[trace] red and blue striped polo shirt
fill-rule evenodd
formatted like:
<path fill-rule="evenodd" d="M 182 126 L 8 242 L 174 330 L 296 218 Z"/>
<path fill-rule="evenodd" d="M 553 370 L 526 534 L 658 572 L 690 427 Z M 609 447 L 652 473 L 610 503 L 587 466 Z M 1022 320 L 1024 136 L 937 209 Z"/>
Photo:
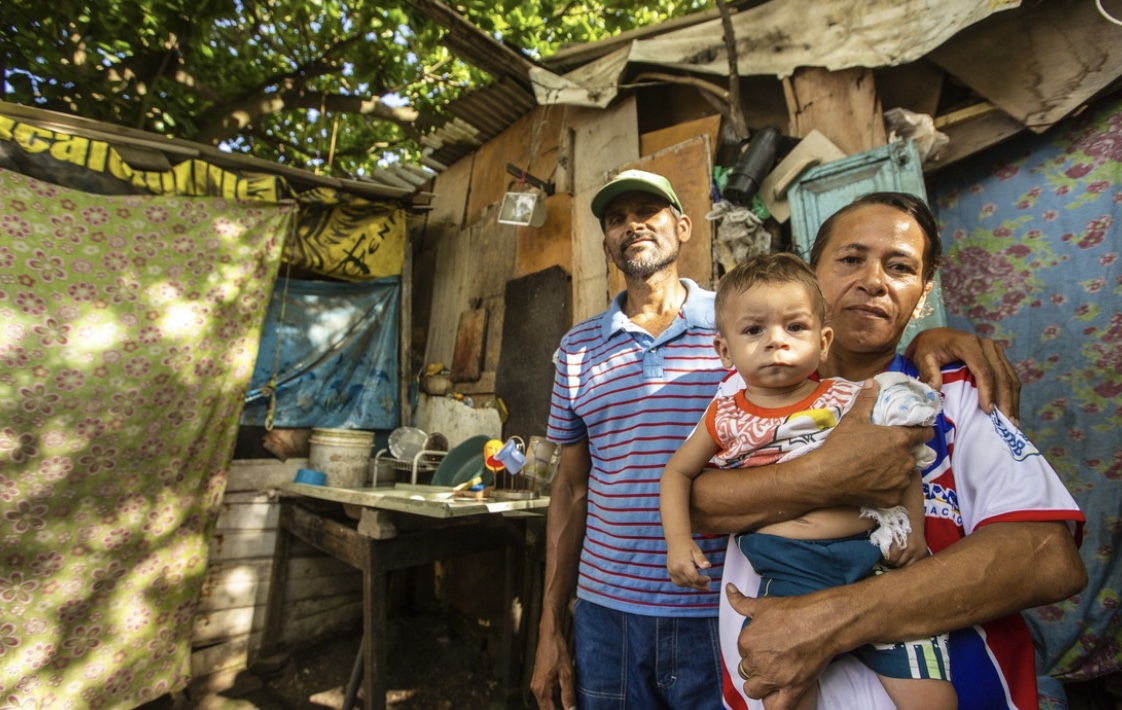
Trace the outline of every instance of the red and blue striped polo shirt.
<path fill-rule="evenodd" d="M 659 512 L 659 483 L 663 467 L 700 420 L 720 381 L 728 374 L 714 350 L 713 294 L 687 279 L 682 279 L 688 295 L 675 321 L 656 338 L 630 321 L 621 309 L 626 292 L 616 296 L 608 310 L 575 326 L 563 337 L 557 358 L 547 437 L 564 445 L 588 438 L 591 457 L 586 533 L 579 566 L 577 597 L 619 611 L 654 616 L 704 617 L 717 615 L 719 584 L 714 583 L 707 592 L 679 588 L 670 581 L 666 568 L 666 548 Z M 725 552 L 725 537 L 697 535 L 696 540 L 712 564 L 709 575 L 719 582 Z"/>

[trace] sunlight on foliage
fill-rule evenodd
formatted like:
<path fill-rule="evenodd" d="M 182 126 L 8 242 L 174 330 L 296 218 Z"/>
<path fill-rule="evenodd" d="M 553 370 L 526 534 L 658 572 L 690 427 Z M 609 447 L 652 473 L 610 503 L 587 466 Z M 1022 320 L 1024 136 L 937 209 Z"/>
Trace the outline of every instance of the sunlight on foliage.
<path fill-rule="evenodd" d="M 452 56 L 439 42 L 446 32 L 403 0 L 368 3 L 354 0 L 135 0 L 125 3 L 62 0 L 47 13 L 33 0 L 7 0 L 0 29 L 0 59 L 3 99 L 220 146 L 276 162 L 339 176 L 367 175 L 380 163 L 420 159 L 418 116 L 446 117 L 445 106 L 463 93 L 491 82 L 492 77 Z M 563 46 L 589 42 L 714 6 L 713 0 L 590 1 L 464 0 L 449 4 L 492 37 L 540 62 Z"/>

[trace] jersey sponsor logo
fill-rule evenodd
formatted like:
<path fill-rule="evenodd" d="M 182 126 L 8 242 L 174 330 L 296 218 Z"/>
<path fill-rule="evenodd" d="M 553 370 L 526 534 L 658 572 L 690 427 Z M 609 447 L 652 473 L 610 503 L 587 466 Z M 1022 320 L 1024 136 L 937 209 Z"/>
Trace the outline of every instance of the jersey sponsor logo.
<path fill-rule="evenodd" d="M 924 483 L 925 511 L 925 516 L 949 520 L 957 526 L 962 528 L 962 517 L 957 498 L 957 492 L 936 483 Z"/>
<path fill-rule="evenodd" d="M 1015 460 L 1021 461 L 1031 456 L 1039 455 L 1038 451 L 1030 441 L 1014 426 L 1010 424 L 1007 420 L 1000 416 L 995 408 L 989 416 L 996 432 L 1007 445 L 1011 454 Z"/>

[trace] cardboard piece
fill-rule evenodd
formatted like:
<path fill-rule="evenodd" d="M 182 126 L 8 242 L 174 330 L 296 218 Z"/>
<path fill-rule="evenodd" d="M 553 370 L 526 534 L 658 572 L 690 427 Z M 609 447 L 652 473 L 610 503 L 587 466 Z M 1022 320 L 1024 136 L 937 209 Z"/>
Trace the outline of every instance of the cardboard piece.
<path fill-rule="evenodd" d="M 790 208 L 786 194 L 802 174 L 814 166 L 847 157 L 845 153 L 815 128 L 809 132 L 797 145 L 765 178 L 760 189 L 760 198 L 776 220 L 782 224 L 790 218 Z"/>

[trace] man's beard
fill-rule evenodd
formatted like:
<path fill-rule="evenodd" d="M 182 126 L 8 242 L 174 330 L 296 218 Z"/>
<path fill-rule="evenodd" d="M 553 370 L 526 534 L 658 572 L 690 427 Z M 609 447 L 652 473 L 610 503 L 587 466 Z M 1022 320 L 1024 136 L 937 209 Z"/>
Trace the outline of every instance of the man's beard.
<path fill-rule="evenodd" d="M 657 242 L 660 248 L 653 253 L 645 252 L 633 257 L 626 256 L 626 251 L 628 244 L 622 245 L 617 253 L 613 253 L 612 257 L 615 264 L 625 276 L 637 279 L 646 279 L 658 273 L 676 261 L 679 255 L 680 245 L 675 236 L 672 247 L 668 250 L 664 248 L 661 242 Z"/>

